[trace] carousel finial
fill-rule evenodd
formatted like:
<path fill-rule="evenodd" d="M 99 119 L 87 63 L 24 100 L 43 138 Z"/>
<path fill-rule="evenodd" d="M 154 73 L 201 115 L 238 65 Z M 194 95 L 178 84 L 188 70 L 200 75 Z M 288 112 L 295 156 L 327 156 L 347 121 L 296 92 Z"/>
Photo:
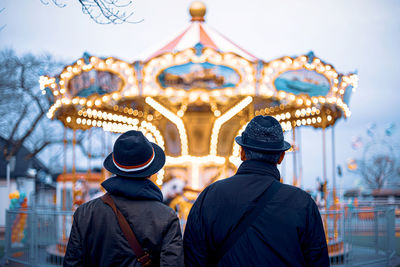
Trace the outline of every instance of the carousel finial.
<path fill-rule="evenodd" d="M 189 10 L 190 14 L 192 17 L 191 21 L 199 21 L 203 22 L 204 21 L 204 17 L 206 13 L 206 7 L 204 3 L 200 1 L 193 1 L 191 5 Z"/>

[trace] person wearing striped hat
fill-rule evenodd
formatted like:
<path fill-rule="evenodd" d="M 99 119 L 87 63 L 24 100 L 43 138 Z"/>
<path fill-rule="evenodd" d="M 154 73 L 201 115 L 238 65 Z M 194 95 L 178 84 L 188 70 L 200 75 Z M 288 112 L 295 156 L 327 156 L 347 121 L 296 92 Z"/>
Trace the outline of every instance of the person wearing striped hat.
<path fill-rule="evenodd" d="M 74 219 L 64 260 L 64 266 L 184 266 L 182 238 L 179 221 L 174 211 L 162 202 L 163 198 L 161 191 L 149 178 L 160 170 L 165 165 L 165 153 L 157 144 L 151 142 L 139 131 L 132 130 L 121 135 L 116 141 L 113 147 L 113 151 L 104 161 L 104 167 L 114 175 L 103 182 L 102 186 L 107 192 L 103 197 L 92 200 L 80 206 L 74 214 Z"/>

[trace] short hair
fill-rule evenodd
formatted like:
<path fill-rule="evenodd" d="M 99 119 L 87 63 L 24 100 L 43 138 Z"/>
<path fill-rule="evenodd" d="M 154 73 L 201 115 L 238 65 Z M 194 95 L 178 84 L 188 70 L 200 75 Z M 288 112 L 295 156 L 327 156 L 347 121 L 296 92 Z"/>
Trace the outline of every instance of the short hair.
<path fill-rule="evenodd" d="M 274 164 L 277 164 L 282 153 L 283 152 L 260 152 L 252 150 L 242 147 L 244 150 L 246 156 L 246 160 L 258 160 Z"/>

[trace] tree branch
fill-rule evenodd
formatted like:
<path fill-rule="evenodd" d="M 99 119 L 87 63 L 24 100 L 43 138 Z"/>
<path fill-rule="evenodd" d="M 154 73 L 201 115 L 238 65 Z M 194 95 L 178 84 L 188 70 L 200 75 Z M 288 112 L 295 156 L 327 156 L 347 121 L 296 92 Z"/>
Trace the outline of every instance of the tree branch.
<path fill-rule="evenodd" d="M 41 146 L 37 148 L 32 152 L 28 154 L 25 158 L 27 160 L 28 160 L 34 157 L 40 152 L 47 146 L 52 142 L 49 141 L 45 141 Z"/>
<path fill-rule="evenodd" d="M 27 113 L 28 109 L 28 106 L 24 106 L 23 110 L 18 119 L 15 125 L 14 126 L 12 131 L 8 139 L 8 141 L 10 141 L 14 140 L 14 136 L 18 129 L 22 121 L 25 117 Z"/>
<path fill-rule="evenodd" d="M 16 154 L 22 146 L 24 142 L 32 133 L 35 129 L 37 125 L 42 118 L 44 114 L 45 113 L 40 113 L 33 122 L 30 127 L 23 136 L 23 137 L 16 141 L 10 153 L 10 157 L 11 156 L 17 155 Z"/>

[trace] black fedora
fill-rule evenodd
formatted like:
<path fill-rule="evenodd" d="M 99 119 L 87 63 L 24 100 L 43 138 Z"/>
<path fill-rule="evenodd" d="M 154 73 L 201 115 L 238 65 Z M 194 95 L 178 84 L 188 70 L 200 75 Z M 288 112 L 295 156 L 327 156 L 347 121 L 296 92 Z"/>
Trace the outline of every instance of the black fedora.
<path fill-rule="evenodd" d="M 119 137 L 114 144 L 113 152 L 108 155 L 103 164 L 108 171 L 114 174 L 125 177 L 142 178 L 148 177 L 158 172 L 165 164 L 165 155 L 163 150 L 156 144 L 151 142 L 144 136 L 142 132 L 132 130 L 126 132 Z"/>
<path fill-rule="evenodd" d="M 241 146 L 248 149 L 260 152 L 282 152 L 287 150 L 292 146 L 284 140 L 282 128 L 279 122 L 274 118 L 270 116 L 262 116 L 260 115 L 253 118 L 248 124 L 243 132 L 241 136 L 236 136 L 235 141 Z"/>

